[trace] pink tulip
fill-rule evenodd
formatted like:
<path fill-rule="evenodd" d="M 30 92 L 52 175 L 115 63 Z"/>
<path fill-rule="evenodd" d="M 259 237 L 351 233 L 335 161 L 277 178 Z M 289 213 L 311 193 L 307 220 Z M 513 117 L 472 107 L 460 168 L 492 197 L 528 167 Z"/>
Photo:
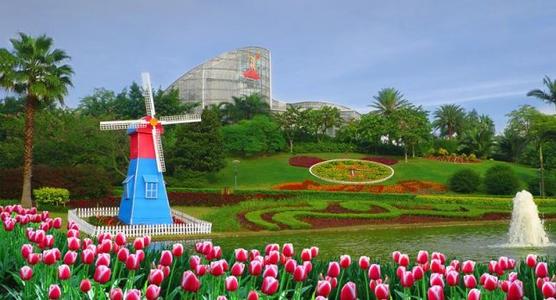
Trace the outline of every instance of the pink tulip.
<path fill-rule="evenodd" d="M 128 249 L 126 248 L 120 248 L 117 253 L 117 257 L 118 261 L 125 263 L 126 262 L 129 255 L 130 254 Z"/>
<path fill-rule="evenodd" d="M 481 298 L 480 294 L 481 294 L 480 290 L 474 288 L 469 291 L 467 296 L 467 300 L 480 300 Z"/>
<path fill-rule="evenodd" d="M 442 253 L 438 252 L 433 252 L 432 255 L 432 259 L 436 259 L 440 260 L 441 264 L 445 264 L 446 260 L 446 256 Z"/>
<path fill-rule="evenodd" d="M 306 273 L 309 274 L 312 270 L 312 263 L 310 261 L 306 261 L 304 262 L 303 263 L 303 268 L 304 268 Z"/>
<path fill-rule="evenodd" d="M 125 293 L 124 299 L 127 300 L 140 300 L 141 298 L 141 293 L 139 290 L 135 289 L 129 289 L 131 290 L 127 290 Z"/>
<path fill-rule="evenodd" d="M 21 253 L 23 258 L 26 259 L 28 258 L 29 254 L 33 253 L 33 246 L 30 244 L 23 244 L 21 248 Z"/>
<path fill-rule="evenodd" d="M 367 270 L 370 266 L 370 258 L 367 256 L 361 256 L 359 259 L 359 267 L 363 270 Z"/>
<path fill-rule="evenodd" d="M 302 282 L 307 278 L 307 274 L 304 267 L 301 265 L 300 265 L 296 267 L 293 274 L 294 281 L 298 282 Z"/>
<path fill-rule="evenodd" d="M 70 278 L 71 274 L 71 272 L 69 266 L 65 264 L 61 264 L 63 265 L 58 266 L 58 278 L 61 280 L 66 280 Z"/>
<path fill-rule="evenodd" d="M 147 287 L 145 294 L 147 300 L 155 300 L 159 298 L 160 291 L 160 287 L 154 284 L 152 284 Z"/>
<path fill-rule="evenodd" d="M 310 261 L 312 259 L 311 250 L 309 249 L 303 249 L 301 252 L 301 260 L 304 261 Z"/>
<path fill-rule="evenodd" d="M 28 266 L 23 266 L 20 270 L 19 275 L 20 273 L 20 277 L 23 281 L 27 281 L 31 279 L 33 275 L 33 269 Z"/>
<path fill-rule="evenodd" d="M 160 286 L 165 277 L 164 272 L 160 269 L 151 269 L 149 275 L 148 280 L 150 284 L 154 284 Z"/>
<path fill-rule="evenodd" d="M 38 263 L 42 260 L 42 254 L 36 253 L 30 253 L 27 259 L 28 264 L 33 265 L 37 264 Z"/>
<path fill-rule="evenodd" d="M 444 279 L 442 274 L 436 273 L 432 273 L 430 277 L 430 285 L 433 286 L 439 286 L 444 287 Z"/>
<path fill-rule="evenodd" d="M 544 282 L 542 286 L 542 291 L 543 295 L 545 298 L 556 297 L 556 283 L 552 282 Z"/>
<path fill-rule="evenodd" d="M 285 262 L 284 267 L 286 272 L 292 274 L 297 266 L 297 261 L 294 259 L 289 259 Z"/>
<path fill-rule="evenodd" d="M 247 300 L 259 300 L 259 296 L 257 292 L 255 291 L 251 291 L 248 293 Z"/>
<path fill-rule="evenodd" d="M 357 288 L 355 283 L 351 282 L 347 282 L 342 288 L 340 294 L 340 300 L 356 300 L 357 298 Z"/>
<path fill-rule="evenodd" d="M 488 272 L 492 274 L 496 273 L 497 272 L 498 262 L 493 260 L 489 262 L 488 267 Z"/>
<path fill-rule="evenodd" d="M 106 253 L 98 253 L 97 258 L 95 265 L 97 267 L 101 265 L 108 266 L 110 265 L 110 254 Z"/>
<path fill-rule="evenodd" d="M 510 283 L 509 284 L 509 288 L 508 290 L 506 299 L 509 300 L 520 300 L 523 298 L 524 294 L 523 288 L 523 284 L 520 280 L 516 280 Z"/>
<path fill-rule="evenodd" d="M 431 271 L 434 273 L 441 273 L 443 274 L 445 270 L 445 267 L 441 260 L 437 258 L 433 258 L 431 261 Z"/>
<path fill-rule="evenodd" d="M 400 278 L 404 275 L 402 274 L 407 271 L 406 268 L 407 267 L 402 266 L 398 266 L 398 268 L 396 270 L 396 275 L 399 279 Z"/>
<path fill-rule="evenodd" d="M 346 269 L 351 265 L 351 257 L 348 255 L 341 255 L 340 258 L 340 264 L 341 268 Z"/>
<path fill-rule="evenodd" d="M 416 281 L 420 280 L 424 278 L 425 272 L 421 266 L 417 265 L 418 266 L 414 266 L 412 270 L 413 276 Z"/>
<path fill-rule="evenodd" d="M 495 276 L 491 275 L 487 275 L 485 278 L 484 282 L 483 287 L 489 291 L 492 291 L 496 289 L 498 285 L 498 278 Z"/>
<path fill-rule="evenodd" d="M 140 262 L 139 257 L 135 254 L 131 254 L 127 257 L 126 262 L 126 268 L 129 270 L 138 270 L 140 267 Z"/>
<path fill-rule="evenodd" d="M 375 287 L 374 292 L 375 295 L 377 300 L 384 300 L 389 299 L 389 293 L 390 295 L 389 289 L 389 285 L 387 284 L 381 284 L 383 283 L 379 284 Z"/>
<path fill-rule="evenodd" d="M 470 260 L 467 260 L 463 262 L 462 267 L 462 272 L 465 274 L 470 274 L 474 272 L 475 262 Z"/>
<path fill-rule="evenodd" d="M 236 277 L 232 275 L 233 276 L 230 276 L 226 277 L 225 282 L 225 289 L 230 292 L 233 292 L 237 290 L 239 286 L 238 281 Z"/>
<path fill-rule="evenodd" d="M 206 260 L 219 259 L 222 257 L 222 251 L 220 246 L 213 246 L 209 252 L 209 253 L 204 256 L 208 259 Z"/>
<path fill-rule="evenodd" d="M 196 275 L 200 276 L 204 276 L 207 272 L 209 270 L 209 266 L 208 265 L 204 265 L 200 264 L 199 266 L 198 264 L 195 270 Z"/>
<path fill-rule="evenodd" d="M 60 287 L 56 284 L 51 284 L 53 285 L 50 285 L 48 293 L 48 298 L 51 299 L 59 299 L 61 296 L 62 291 L 61 291 Z"/>
<path fill-rule="evenodd" d="M 260 251 L 256 249 L 253 249 L 249 251 L 249 260 L 254 260 L 256 256 L 257 257 L 260 256 Z"/>
<path fill-rule="evenodd" d="M 163 250 L 161 253 L 159 264 L 166 266 L 170 266 L 171 265 L 173 261 L 173 257 L 172 252 L 171 252 L 168 250 Z"/>
<path fill-rule="evenodd" d="M 280 252 L 275 250 L 271 250 L 267 256 L 265 256 L 265 264 L 278 264 L 278 263 L 280 259 Z"/>
<path fill-rule="evenodd" d="M 406 254 L 402 254 L 399 256 L 398 263 L 400 265 L 406 267 L 409 265 L 410 261 L 409 256 Z"/>
<path fill-rule="evenodd" d="M 248 251 L 242 248 L 237 248 L 239 249 L 235 249 L 235 260 L 239 262 L 246 262 L 248 258 Z"/>
<path fill-rule="evenodd" d="M 57 218 L 54 218 L 52 223 L 52 227 L 56 229 L 60 229 L 62 226 L 62 219 L 59 217 L 55 217 Z"/>
<path fill-rule="evenodd" d="M 460 271 L 460 267 L 461 265 L 459 260 L 453 260 L 450 262 L 450 266 L 453 267 L 454 270 L 458 272 Z"/>
<path fill-rule="evenodd" d="M 111 273 L 111 269 L 108 267 L 104 265 L 98 265 L 100 266 L 96 267 L 94 274 L 94 277 L 93 277 L 96 282 L 103 284 L 109 281 L 110 279 Z"/>
<path fill-rule="evenodd" d="M 144 239 L 139 237 L 135 239 L 133 243 L 133 246 L 135 250 L 142 250 L 145 246 Z"/>
<path fill-rule="evenodd" d="M 110 300 L 123 300 L 124 295 L 121 289 L 119 288 L 112 288 L 110 291 L 109 296 Z"/>
<path fill-rule="evenodd" d="M 528 254 L 526 258 L 526 263 L 529 268 L 534 268 L 536 266 L 537 262 L 537 256 L 533 254 Z"/>
<path fill-rule="evenodd" d="M 94 254 L 91 250 L 87 249 L 86 249 L 82 251 L 81 256 L 82 263 L 87 264 L 89 265 L 93 263 L 94 259 Z"/>
<path fill-rule="evenodd" d="M 210 265 L 210 271 L 211 275 L 216 276 L 220 276 L 224 274 L 225 273 L 224 266 L 221 261 L 212 261 Z"/>
<path fill-rule="evenodd" d="M 325 280 L 319 280 L 317 283 L 317 285 L 315 293 L 318 296 L 328 297 L 332 289 L 331 283 L 329 281 Z"/>
<path fill-rule="evenodd" d="M 231 270 L 231 274 L 237 277 L 242 276 L 243 272 L 244 272 L 245 266 L 243 263 L 239 262 L 236 262 L 232 265 Z"/>
<path fill-rule="evenodd" d="M 78 256 L 77 252 L 72 251 L 68 251 L 64 256 L 63 260 L 64 264 L 71 265 L 73 265 L 76 261 Z"/>
<path fill-rule="evenodd" d="M 444 299 L 444 295 L 442 286 L 436 285 L 430 287 L 427 294 L 429 300 L 442 300 Z"/>
<path fill-rule="evenodd" d="M 43 263 L 47 265 L 51 265 L 55 263 L 56 263 L 57 259 L 56 258 L 56 253 L 52 250 L 45 250 L 44 252 L 43 250 L 42 260 L 43 258 Z"/>
<path fill-rule="evenodd" d="M 327 275 L 331 277 L 338 277 L 338 276 L 340 272 L 340 265 L 338 262 L 332 261 L 333 262 L 329 262 L 328 270 L 327 271 Z"/>
<path fill-rule="evenodd" d="M 185 291 L 192 292 L 196 292 L 199 290 L 200 286 L 200 282 L 196 275 L 192 272 L 188 270 L 183 273 L 182 281 L 181 282 L 181 286 Z"/>
<path fill-rule="evenodd" d="M 538 289 L 542 289 L 542 285 L 543 286 L 545 282 L 550 282 L 550 278 L 546 277 L 539 277 L 538 279 L 537 277 L 536 284 Z"/>
<path fill-rule="evenodd" d="M 279 251 L 280 247 L 278 244 L 274 243 L 272 244 L 267 244 L 265 247 L 265 254 L 267 255 L 272 251 Z"/>
<path fill-rule="evenodd" d="M 197 266 L 201 264 L 201 259 L 200 257 L 196 255 L 191 255 L 189 259 L 189 263 L 190 269 L 196 270 Z"/>
<path fill-rule="evenodd" d="M 79 287 L 80 289 L 83 293 L 87 293 L 91 290 L 92 286 L 90 281 L 87 279 L 83 279 L 80 283 Z"/>
<path fill-rule="evenodd" d="M 464 275 L 463 279 L 464 281 L 464 286 L 469 289 L 475 288 L 477 285 L 477 281 L 474 275 Z"/>
<path fill-rule="evenodd" d="M 416 259 L 417 263 L 421 264 L 425 264 L 427 263 L 429 258 L 429 254 L 428 252 L 424 250 L 420 250 L 418 253 L 417 257 Z"/>
<path fill-rule="evenodd" d="M 282 248 L 282 254 L 287 257 L 292 257 L 294 254 L 294 249 L 293 244 L 289 243 L 285 243 Z"/>
<path fill-rule="evenodd" d="M 147 235 L 143 237 L 144 245 L 145 248 L 149 246 L 152 240 L 153 239 L 149 236 Z"/>
<path fill-rule="evenodd" d="M 124 246 L 126 244 L 126 240 L 127 240 L 123 232 L 118 232 L 115 237 L 115 243 L 120 246 Z"/>
<path fill-rule="evenodd" d="M 401 252 L 399 251 L 396 251 L 392 252 L 392 257 L 393 261 L 397 264 L 399 260 L 399 258 L 401 254 Z"/>
<path fill-rule="evenodd" d="M 311 256 L 312 258 L 316 258 L 318 256 L 319 252 L 319 248 L 315 246 L 313 246 L 310 248 Z"/>
<path fill-rule="evenodd" d="M 408 271 L 404 271 L 406 272 L 403 272 L 402 276 L 400 279 L 400 283 L 404 288 L 408 288 L 413 286 L 414 282 L 414 278 L 412 272 Z"/>
<path fill-rule="evenodd" d="M 248 269 L 249 273 L 253 276 L 259 276 L 262 272 L 262 264 L 260 261 L 256 260 L 252 260 L 249 265 Z"/>
<path fill-rule="evenodd" d="M 373 280 L 376 280 L 381 279 L 381 268 L 379 264 L 373 264 L 369 266 L 368 277 Z"/>
<path fill-rule="evenodd" d="M 264 277 L 268 277 L 268 276 L 272 277 L 277 278 L 278 274 L 278 269 L 277 265 L 266 265 L 264 269 L 263 276 Z"/>
<path fill-rule="evenodd" d="M 265 277 L 263 280 L 261 290 L 264 294 L 269 295 L 269 296 L 275 294 L 278 289 L 279 285 L 279 282 L 273 277 Z"/>
<path fill-rule="evenodd" d="M 378 284 L 383 284 L 382 279 L 377 279 L 379 280 L 370 280 L 369 284 L 369 288 L 371 291 L 375 291 L 374 290 Z"/>
<path fill-rule="evenodd" d="M 536 277 L 547 277 L 548 275 L 548 267 L 546 262 L 538 262 L 535 268 L 535 273 Z"/>
<path fill-rule="evenodd" d="M 97 247 L 97 251 L 101 253 L 109 253 L 112 251 L 113 245 L 112 241 L 109 239 L 104 239 Z"/>
<path fill-rule="evenodd" d="M 459 276 L 458 272 L 454 271 L 451 271 L 446 274 L 446 281 L 449 286 L 457 286 L 459 282 Z"/>

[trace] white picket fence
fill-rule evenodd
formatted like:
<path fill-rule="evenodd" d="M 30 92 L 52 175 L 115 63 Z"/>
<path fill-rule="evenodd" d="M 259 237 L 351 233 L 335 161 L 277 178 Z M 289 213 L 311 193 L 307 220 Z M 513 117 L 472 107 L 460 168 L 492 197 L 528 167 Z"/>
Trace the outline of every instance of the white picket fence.
<path fill-rule="evenodd" d="M 211 234 L 212 223 L 201 220 L 188 215 L 182 212 L 172 209 L 172 213 L 173 217 L 183 222 L 183 224 L 138 225 L 99 226 L 92 225 L 83 219 L 95 216 L 114 216 L 118 215 L 119 207 L 100 207 L 98 208 L 81 208 L 68 210 L 68 221 L 73 221 L 79 226 L 80 230 L 90 235 L 96 236 L 100 233 L 110 233 L 114 235 L 120 232 L 124 233 L 127 237 L 141 237 L 147 235 L 151 236 L 164 235 L 188 235 Z"/>

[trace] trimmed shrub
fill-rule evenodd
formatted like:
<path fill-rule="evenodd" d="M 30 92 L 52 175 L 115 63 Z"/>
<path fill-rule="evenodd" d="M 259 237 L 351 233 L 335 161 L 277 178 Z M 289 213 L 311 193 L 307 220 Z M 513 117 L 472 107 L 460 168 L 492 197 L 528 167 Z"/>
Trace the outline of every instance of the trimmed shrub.
<path fill-rule="evenodd" d="M 45 187 L 33 190 L 33 194 L 36 202 L 40 205 L 66 206 L 65 205 L 69 201 L 70 195 L 69 191 L 63 188 Z"/>
<path fill-rule="evenodd" d="M 290 166 L 303 167 L 308 168 L 317 163 L 324 161 L 324 160 L 318 157 L 306 156 L 294 156 L 290 158 L 289 158 L 288 162 Z"/>
<path fill-rule="evenodd" d="M 481 182 L 480 179 L 480 175 L 476 172 L 470 169 L 463 169 L 454 173 L 450 178 L 448 182 L 448 185 L 451 190 L 458 193 L 472 193 L 478 190 Z"/>
<path fill-rule="evenodd" d="M 485 174 L 484 181 L 485 189 L 488 194 L 501 195 L 507 195 L 516 193 L 518 190 L 520 185 L 519 180 L 512 169 L 508 166 L 502 165 L 497 165 L 488 169 Z"/>
<path fill-rule="evenodd" d="M 84 165 L 72 167 L 52 167 L 41 165 L 33 167 L 32 187 L 42 187 L 46 186 L 64 188 L 69 190 L 71 197 L 76 199 L 91 198 L 98 198 L 110 195 L 112 187 L 110 178 L 107 172 L 97 166 L 91 165 Z M 22 168 L 4 169 L 0 170 L 0 198 L 9 199 L 16 199 L 21 196 L 22 180 Z"/>
<path fill-rule="evenodd" d="M 335 142 L 331 141 L 321 141 L 320 143 L 308 142 L 304 142 L 294 143 L 294 149 L 293 149 L 295 153 L 318 153 L 327 152 L 336 153 L 355 152 L 358 148 L 352 144 L 348 143 Z"/>

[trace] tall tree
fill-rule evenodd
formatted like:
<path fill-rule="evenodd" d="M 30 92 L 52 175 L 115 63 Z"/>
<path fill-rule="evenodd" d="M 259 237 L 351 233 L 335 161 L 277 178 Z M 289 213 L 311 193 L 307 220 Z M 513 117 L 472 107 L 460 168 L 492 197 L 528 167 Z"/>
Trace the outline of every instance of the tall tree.
<path fill-rule="evenodd" d="M 546 142 L 556 140 L 556 117 L 548 115 L 543 114 L 539 114 L 533 118 L 533 123 L 531 129 L 532 134 L 534 135 L 536 144 L 538 149 L 539 156 L 540 170 L 540 193 L 543 198 L 545 195 L 545 177 L 544 158 L 543 147 Z"/>
<path fill-rule="evenodd" d="M 63 99 L 68 91 L 68 87 L 72 86 L 71 77 L 73 71 L 71 67 L 65 63 L 70 57 L 62 50 L 53 48 L 53 40 L 45 35 L 34 37 L 21 33 L 18 38 L 11 39 L 12 51 L 4 48 L 0 49 L 0 86 L 24 96 L 25 100 L 24 154 L 23 175 L 23 182 L 21 204 L 26 207 L 32 207 L 31 188 L 34 117 L 35 111 L 41 107 L 57 101 L 63 104 Z"/>
<path fill-rule="evenodd" d="M 417 107 L 408 106 L 398 110 L 389 117 L 393 121 L 387 123 L 394 128 L 389 129 L 390 135 L 391 138 L 395 138 L 399 144 L 403 145 L 404 151 L 405 163 L 408 159 L 408 152 L 411 147 L 412 157 L 415 157 L 415 146 L 429 139 L 431 130 L 431 126 L 428 117 L 428 112 L 424 110 L 421 106 Z"/>
<path fill-rule="evenodd" d="M 454 104 L 447 104 L 439 107 L 434 113 L 434 120 L 432 124 L 434 128 L 440 130 L 440 135 L 449 139 L 450 139 L 457 135 L 460 135 L 464 127 L 465 115 L 465 111 L 461 106 Z"/>
<path fill-rule="evenodd" d="M 556 80 L 551 80 L 550 77 L 546 76 L 543 80 L 544 84 L 548 91 L 544 91 L 540 89 L 536 89 L 532 90 L 527 93 L 527 96 L 532 96 L 540 99 L 548 103 L 553 104 L 556 106 Z"/>
<path fill-rule="evenodd" d="M 404 95 L 399 91 L 394 88 L 384 88 L 379 91 L 377 95 L 372 97 L 376 100 L 370 106 L 376 110 L 380 114 L 387 116 L 393 113 L 397 110 L 408 106 L 409 102 L 404 99 Z"/>
<path fill-rule="evenodd" d="M 343 121 L 340 114 L 340 110 L 335 107 L 325 106 L 320 109 L 321 113 L 321 131 L 322 135 L 325 135 L 328 129 L 340 127 Z"/>
<path fill-rule="evenodd" d="M 530 143 L 533 136 L 531 134 L 531 128 L 534 117 L 541 113 L 537 109 L 529 105 L 523 105 L 507 114 L 508 121 L 503 133 L 499 138 L 498 145 L 498 150 L 505 159 L 516 162 Z"/>
<path fill-rule="evenodd" d="M 219 106 L 220 107 L 223 119 L 223 123 L 229 124 L 236 123 L 242 120 L 254 118 L 257 115 L 268 115 L 270 111 L 269 105 L 259 94 L 255 93 L 250 95 L 244 95 L 237 97 L 232 97 L 232 102 L 221 103 Z"/>
<path fill-rule="evenodd" d="M 279 125 L 287 140 L 289 145 L 290 153 L 293 153 L 294 140 L 296 136 L 299 132 L 301 128 L 301 114 L 299 109 L 295 106 L 288 106 L 286 111 L 277 113 L 274 116 L 276 121 Z"/>
<path fill-rule="evenodd" d="M 475 119 L 469 120 L 465 130 L 462 135 L 460 149 L 468 153 L 473 154 L 479 157 L 484 158 L 488 157 L 491 153 L 494 144 L 495 128 L 493 120 L 488 115 L 482 115 Z"/>

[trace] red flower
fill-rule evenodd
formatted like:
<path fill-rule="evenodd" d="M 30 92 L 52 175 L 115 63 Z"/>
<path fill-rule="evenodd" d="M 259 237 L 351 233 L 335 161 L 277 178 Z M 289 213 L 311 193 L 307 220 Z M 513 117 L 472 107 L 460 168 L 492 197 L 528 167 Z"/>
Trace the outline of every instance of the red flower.
<path fill-rule="evenodd" d="M 171 265 L 173 261 L 173 257 L 172 252 L 171 252 L 168 250 L 163 250 L 161 253 L 161 255 L 159 264 L 166 266 L 170 266 Z"/>
<path fill-rule="evenodd" d="M 33 246 L 30 244 L 23 244 L 21 248 L 21 253 L 23 258 L 26 259 L 28 258 L 29 254 L 33 253 Z"/>
<path fill-rule="evenodd" d="M 73 265 L 76 261 L 78 256 L 77 252 L 73 251 L 68 251 L 64 256 L 63 260 L 64 264 L 71 265 Z"/>
<path fill-rule="evenodd" d="M 231 270 L 231 274 L 238 277 L 242 275 L 244 271 L 245 267 L 246 266 L 242 263 L 240 262 L 236 262 L 232 265 Z"/>
<path fill-rule="evenodd" d="M 239 249 L 235 249 L 235 260 L 239 262 L 243 262 L 247 261 L 248 257 L 248 251 L 242 248 L 237 248 Z"/>
<path fill-rule="evenodd" d="M 420 250 L 418 253 L 416 261 L 420 264 L 426 264 L 428 262 L 429 254 L 428 252 L 424 250 Z"/>
<path fill-rule="evenodd" d="M 261 290 L 264 294 L 268 295 L 272 295 L 275 294 L 279 286 L 279 282 L 273 277 L 265 277 L 263 280 Z"/>
<path fill-rule="evenodd" d="M 31 279 L 33 275 L 33 269 L 28 266 L 23 266 L 20 270 L 19 275 L 20 273 L 20 277 L 23 281 L 27 281 Z"/>
<path fill-rule="evenodd" d="M 109 296 L 110 300 L 123 300 L 124 295 L 123 294 L 122 290 L 119 288 L 111 288 Z"/>
<path fill-rule="evenodd" d="M 80 290 L 85 293 L 89 292 L 90 291 L 92 286 L 90 281 L 88 280 L 90 279 L 83 279 L 80 283 Z"/>
<path fill-rule="evenodd" d="M 467 300 L 480 300 L 481 296 L 479 295 L 481 294 L 480 290 L 474 288 L 470 290 L 467 296 Z"/>
<path fill-rule="evenodd" d="M 526 262 L 528 266 L 528 267 L 533 268 L 536 266 L 537 262 L 537 256 L 533 254 L 528 254 L 526 258 Z"/>
<path fill-rule="evenodd" d="M 164 279 L 166 277 L 161 269 L 151 269 L 149 275 L 148 279 L 149 283 L 157 285 L 160 285 Z"/>
<path fill-rule="evenodd" d="M 145 247 L 145 243 L 143 238 L 139 238 L 139 237 L 135 239 L 133 243 L 133 246 L 135 250 L 140 250 L 144 248 Z"/>
<path fill-rule="evenodd" d="M 315 246 L 312 246 L 310 249 L 311 253 L 311 257 L 314 258 L 316 258 L 318 256 L 319 252 L 319 248 Z"/>
<path fill-rule="evenodd" d="M 131 289 L 127 291 L 126 292 L 124 298 L 126 300 L 140 300 L 141 298 L 141 293 L 139 290 L 135 289 Z"/>
<path fill-rule="evenodd" d="M 370 266 L 370 258 L 367 256 L 361 256 L 359 259 L 359 267 L 363 270 L 367 270 Z"/>
<path fill-rule="evenodd" d="M 520 280 L 516 280 L 510 283 L 509 282 L 509 286 L 507 295 L 506 299 L 509 300 L 520 300 L 523 298 L 524 294 L 523 288 L 523 284 Z"/>
<path fill-rule="evenodd" d="M 348 255 L 341 255 L 340 258 L 340 266 L 344 269 L 348 269 L 351 264 L 351 257 Z"/>
<path fill-rule="evenodd" d="M 307 278 L 307 274 L 305 270 L 305 267 L 301 265 L 300 265 L 296 267 L 293 274 L 294 281 L 298 282 L 302 282 L 303 281 Z"/>
<path fill-rule="evenodd" d="M 295 271 L 295 269 L 297 266 L 297 261 L 294 259 L 289 258 L 286 262 L 285 261 L 284 267 L 286 271 L 287 272 L 291 274 Z"/>
<path fill-rule="evenodd" d="M 277 265 L 266 265 L 264 269 L 263 276 L 264 277 L 268 277 L 268 276 L 276 278 L 278 275 L 278 270 Z"/>
<path fill-rule="evenodd" d="M 123 232 L 118 232 L 115 237 L 115 243 L 120 246 L 124 246 L 126 243 L 126 238 Z"/>
<path fill-rule="evenodd" d="M 51 265 L 55 263 L 56 263 L 57 259 L 56 258 L 56 253 L 52 250 L 45 250 L 44 252 L 43 250 L 42 260 L 43 258 L 43 263 L 47 265 Z"/>
<path fill-rule="evenodd" d="M 117 259 L 121 262 L 126 262 L 129 255 L 129 250 L 126 248 L 120 248 L 117 253 Z"/>
<path fill-rule="evenodd" d="M 556 283 L 552 282 L 544 282 L 542 286 L 542 292 L 545 298 L 556 297 Z"/>
<path fill-rule="evenodd" d="M 148 286 L 145 293 L 147 300 L 155 300 L 159 298 L 160 291 L 160 287 L 156 285 L 152 284 Z"/>
<path fill-rule="evenodd" d="M 71 274 L 71 272 L 69 266 L 65 264 L 63 264 L 58 267 L 58 278 L 61 280 L 66 280 L 70 278 Z"/>
<path fill-rule="evenodd" d="M 224 274 L 225 272 L 224 267 L 221 261 L 212 261 L 210 265 L 210 273 L 214 276 L 220 276 Z"/>
<path fill-rule="evenodd" d="M 196 292 L 199 290 L 200 286 L 200 282 L 196 275 L 192 272 L 188 270 L 184 272 L 182 277 L 181 286 L 185 291 L 192 292 Z"/>
<path fill-rule="evenodd" d="M 376 286 L 374 290 L 375 295 L 378 300 L 384 300 L 389 298 L 389 285 L 387 284 L 383 284 L 381 283 Z"/>
<path fill-rule="evenodd" d="M 463 262 L 462 267 L 462 272 L 466 274 L 470 274 L 474 272 L 475 262 L 470 260 L 467 260 Z"/>
<path fill-rule="evenodd" d="M 413 287 L 414 281 L 413 273 L 410 271 L 404 271 L 400 279 L 400 284 L 405 288 Z M 432 277 L 431 278 L 432 280 Z"/>
<path fill-rule="evenodd" d="M 257 292 L 255 291 L 251 291 L 248 293 L 247 300 L 259 300 L 259 296 Z"/>
<path fill-rule="evenodd" d="M 402 266 L 407 267 L 409 265 L 410 259 L 409 261 L 409 256 L 406 254 L 400 254 L 399 258 L 398 259 L 398 264 Z"/>
<path fill-rule="evenodd" d="M 458 272 L 455 271 L 451 271 L 446 274 L 446 280 L 449 286 L 454 286 L 458 285 L 459 281 L 459 276 Z"/>
<path fill-rule="evenodd" d="M 343 300 L 356 300 L 357 298 L 357 289 L 356 284 L 350 281 L 351 282 L 347 282 L 342 288 L 340 294 L 340 299 Z"/>
<path fill-rule="evenodd" d="M 100 265 L 95 269 L 94 276 L 95 277 L 93 277 L 96 282 L 103 284 L 109 281 L 110 279 L 111 273 L 111 269 L 108 267 L 104 265 Z"/>
<path fill-rule="evenodd" d="M 294 249 L 293 244 L 289 243 L 285 243 L 282 248 L 282 254 L 287 257 L 292 257 L 294 254 Z"/>
<path fill-rule="evenodd" d="M 368 277 L 373 280 L 376 280 L 381 279 L 381 268 L 379 264 L 371 264 L 369 268 Z"/>
<path fill-rule="evenodd" d="M 483 287 L 488 290 L 491 291 L 495 290 L 497 288 L 498 284 L 498 279 L 496 276 L 490 275 L 487 274 L 484 278 L 484 282 Z"/>
<path fill-rule="evenodd" d="M 126 262 L 126 268 L 129 270 L 138 270 L 140 266 L 140 260 L 137 254 L 131 254 L 127 257 Z"/>
<path fill-rule="evenodd" d="M 225 287 L 227 291 L 232 292 L 237 290 L 239 286 L 237 278 L 234 276 L 228 276 L 225 280 Z"/>
<path fill-rule="evenodd" d="M 329 297 L 328 296 L 332 290 L 332 286 L 330 282 L 326 280 L 319 280 L 317 284 L 316 291 L 315 291 L 317 296 Z"/>
<path fill-rule="evenodd" d="M 82 263 L 87 264 L 89 265 L 93 263 L 95 254 L 90 249 L 86 249 L 82 251 L 81 256 Z"/>
<path fill-rule="evenodd" d="M 262 263 L 258 260 L 252 260 L 249 265 L 248 269 L 249 273 L 253 276 L 259 276 L 262 272 Z"/>
<path fill-rule="evenodd" d="M 547 277 L 548 275 L 548 267 L 546 262 L 538 262 L 535 268 L 535 273 L 536 277 Z"/>
<path fill-rule="evenodd" d="M 49 299 L 59 299 L 61 296 L 61 291 L 60 287 L 56 284 L 51 284 L 49 288 L 48 295 Z"/>
<path fill-rule="evenodd" d="M 95 265 L 97 267 L 101 265 L 109 266 L 110 264 L 110 254 L 106 253 L 98 253 L 97 258 Z"/>
<path fill-rule="evenodd" d="M 413 276 L 416 281 L 419 280 L 423 279 L 424 277 L 425 272 L 421 266 L 417 265 L 418 266 L 414 266 L 412 270 Z"/>
<path fill-rule="evenodd" d="M 183 255 L 184 251 L 183 245 L 179 243 L 175 243 L 172 248 L 172 252 L 173 256 L 177 257 L 181 257 Z"/>
<path fill-rule="evenodd" d="M 34 265 L 40 262 L 42 258 L 42 255 L 37 253 L 32 253 L 28 255 L 27 261 L 30 265 Z"/>
<path fill-rule="evenodd" d="M 428 291 L 427 295 L 429 300 L 443 300 L 444 298 L 443 288 L 441 286 L 435 285 L 437 286 L 431 286 Z"/>
<path fill-rule="evenodd" d="M 464 279 L 463 277 L 465 287 L 469 289 L 475 288 L 477 285 L 477 281 L 474 275 L 464 275 Z"/>

